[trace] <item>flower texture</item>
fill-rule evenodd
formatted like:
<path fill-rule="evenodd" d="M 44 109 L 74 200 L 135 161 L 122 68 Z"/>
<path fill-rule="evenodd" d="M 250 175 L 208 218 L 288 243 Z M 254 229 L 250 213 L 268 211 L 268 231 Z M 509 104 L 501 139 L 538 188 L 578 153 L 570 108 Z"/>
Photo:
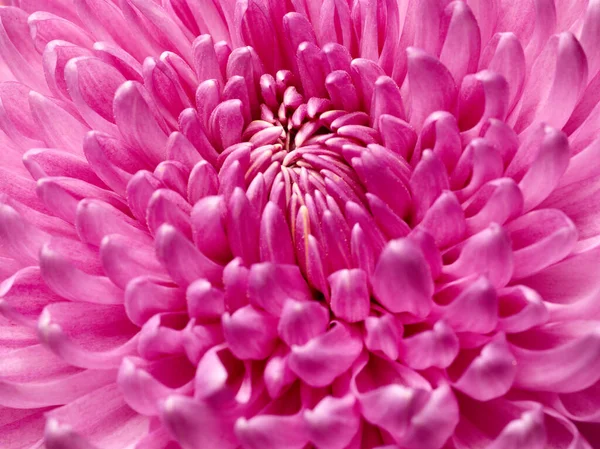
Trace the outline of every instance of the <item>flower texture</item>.
<path fill-rule="evenodd" d="M 0 142 L 0 448 L 13 449 L 592 449 L 600 442 L 600 284 L 600 0 L 15 0 L 0 10 Z"/>

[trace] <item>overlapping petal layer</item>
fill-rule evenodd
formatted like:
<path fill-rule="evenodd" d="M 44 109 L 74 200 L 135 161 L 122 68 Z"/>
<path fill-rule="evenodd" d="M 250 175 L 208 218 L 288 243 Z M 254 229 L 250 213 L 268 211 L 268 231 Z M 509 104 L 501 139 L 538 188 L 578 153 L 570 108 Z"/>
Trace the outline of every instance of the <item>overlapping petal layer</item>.
<path fill-rule="evenodd" d="M 262 0 L 15 0 L 0 9 L 0 138 L 3 148 L 0 171 L 0 448 L 96 449 L 375 449 L 589 449 L 600 446 L 600 285 L 599 166 L 600 1 L 316 0 L 281 2 Z"/>

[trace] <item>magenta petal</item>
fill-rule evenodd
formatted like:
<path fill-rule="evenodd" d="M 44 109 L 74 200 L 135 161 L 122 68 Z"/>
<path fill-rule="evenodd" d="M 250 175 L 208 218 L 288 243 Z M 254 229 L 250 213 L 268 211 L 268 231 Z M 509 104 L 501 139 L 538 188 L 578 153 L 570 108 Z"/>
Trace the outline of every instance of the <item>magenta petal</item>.
<path fill-rule="evenodd" d="M 454 385 L 458 389 L 472 397 L 480 401 L 486 401 L 503 395 L 511 388 L 518 370 L 518 362 L 512 354 L 508 344 L 502 334 L 498 334 L 496 338 L 482 349 L 481 354 L 474 359 Z"/>
<path fill-rule="evenodd" d="M 431 113 L 438 110 L 444 110 L 451 111 L 455 104 L 457 90 L 455 82 L 447 68 L 437 59 L 422 50 L 412 47 L 407 50 L 408 56 L 408 77 L 410 88 L 410 124 L 419 129 L 426 117 Z M 435 89 L 429 89 L 432 84 L 439 86 Z"/>
<path fill-rule="evenodd" d="M 525 446 L 532 449 L 542 449 L 546 447 L 547 441 L 547 437 L 544 424 L 544 418 L 542 410 L 538 409 L 523 413 L 519 419 L 514 420 L 507 424 L 500 434 L 488 448 L 491 449 L 517 449 Z"/>
<path fill-rule="evenodd" d="M 159 228 L 155 238 L 157 256 L 171 276 L 180 286 L 185 287 L 197 279 L 204 278 L 214 283 L 220 284 L 222 281 L 222 276 L 223 268 L 210 260 L 194 247 L 193 244 L 171 225 L 165 224 Z"/>
<path fill-rule="evenodd" d="M 558 184 L 560 178 L 566 170 L 568 163 L 569 146 L 565 135 L 561 132 L 547 127 L 544 131 L 544 139 L 539 148 L 539 151 L 529 169 L 519 183 L 519 187 L 523 193 L 524 201 L 524 210 L 530 210 L 542 202 Z"/>
<path fill-rule="evenodd" d="M 367 282 L 367 276 L 365 272 L 359 269 L 341 270 L 330 275 L 328 279 L 331 289 L 331 308 L 336 317 L 348 322 L 354 322 L 361 321 L 367 317 L 370 309 L 370 297 Z"/>
<path fill-rule="evenodd" d="M 363 416 L 367 421 L 388 432 L 396 442 L 401 443 L 408 430 L 412 416 L 428 402 L 429 392 L 422 389 L 414 389 L 397 384 L 391 384 L 378 388 L 361 395 L 360 402 Z"/>
<path fill-rule="evenodd" d="M 193 240 L 199 250 L 205 255 L 215 261 L 224 263 L 232 258 L 225 228 L 225 205 L 222 196 L 208 196 L 198 200 L 192 210 L 190 219 L 191 221 Z"/>
<path fill-rule="evenodd" d="M 507 226 L 513 245 L 515 267 L 513 277 L 518 279 L 529 276 L 566 257 L 573 249 L 577 239 L 577 229 L 571 220 L 561 211 L 554 209 L 538 209 L 522 216 L 512 222 Z"/>
<path fill-rule="evenodd" d="M 307 436 L 304 422 L 301 415 L 284 416 L 270 415 L 260 415 L 247 420 L 244 418 L 239 418 L 235 425 L 235 432 L 237 437 L 242 444 L 244 448 L 253 449 L 301 449 L 307 444 Z M 287 430 L 281 433 L 282 428 Z"/>
<path fill-rule="evenodd" d="M 348 395 L 341 398 L 336 398 L 328 396 L 322 400 L 311 410 L 305 410 L 304 415 L 309 440 L 318 447 L 324 449 L 341 449 L 346 448 L 360 428 L 360 416 L 358 411 L 356 399 L 352 395 Z"/>
<path fill-rule="evenodd" d="M 129 282 L 125 290 L 125 308 L 127 315 L 131 321 L 140 326 L 156 314 L 185 308 L 185 300 L 183 292 L 159 279 L 151 276 L 141 276 Z"/>
<path fill-rule="evenodd" d="M 81 301 L 94 303 L 115 304 L 123 304 L 123 292 L 107 277 L 88 274 L 78 269 L 65 258 L 61 256 L 58 252 L 52 250 L 50 245 L 45 245 L 40 252 L 40 270 L 46 284 L 55 292 L 62 297 L 74 301 Z"/>
<path fill-rule="evenodd" d="M 230 247 L 232 252 L 235 257 L 241 257 L 247 265 L 259 261 L 259 216 L 242 189 L 236 188 L 229 199 L 228 204 L 225 222 Z"/>
<path fill-rule="evenodd" d="M 233 354 L 238 358 L 244 360 L 259 360 L 266 359 L 274 349 L 277 338 L 276 324 L 277 319 L 266 313 L 258 310 L 249 305 L 236 310 L 232 315 L 225 313 L 222 317 L 222 323 L 224 336 Z"/>
<path fill-rule="evenodd" d="M 517 362 L 516 371 L 515 386 L 525 389 L 570 393 L 586 388 L 598 381 L 598 370 L 594 369 L 600 361 L 598 354 L 598 348 L 600 341 L 596 332 L 590 329 L 583 335 L 552 348 L 539 350 L 522 348 L 513 346 L 513 350 Z"/>
<path fill-rule="evenodd" d="M 458 257 L 453 263 L 444 267 L 444 272 L 454 277 L 464 277 L 474 273 L 482 274 L 486 273 L 494 286 L 499 287 L 506 285 L 511 278 L 513 273 L 513 256 L 508 232 L 496 224 L 492 224 L 487 228 L 465 241 Z"/>
<path fill-rule="evenodd" d="M 498 301 L 495 288 L 484 275 L 475 280 L 448 305 L 444 309 L 443 314 L 444 318 L 452 327 L 456 332 L 473 332 L 481 334 L 485 334 L 494 330 L 498 321 Z"/>
<path fill-rule="evenodd" d="M 70 60 L 65 67 L 65 79 L 69 93 L 79 111 L 89 125 L 100 131 L 115 134 L 114 117 L 112 107 L 112 101 L 116 91 L 125 79 L 118 71 L 111 66 L 98 59 L 82 57 Z"/>
<path fill-rule="evenodd" d="M 394 313 L 403 312 L 409 312 L 421 317 L 426 316 L 432 308 L 433 283 L 429 267 L 420 249 L 413 243 L 406 239 L 398 239 L 387 244 L 380 257 L 375 270 L 372 281 L 375 296 L 387 309 Z"/>
<path fill-rule="evenodd" d="M 213 409 L 205 403 L 185 396 L 171 396 L 163 403 L 161 416 L 170 432 L 175 435 L 184 449 L 194 449 L 200 447 L 218 447 L 224 449 L 234 449 L 238 447 L 233 431 L 233 419 L 221 416 L 218 410 Z"/>
<path fill-rule="evenodd" d="M 289 359 L 289 367 L 294 372 L 305 382 L 314 387 L 321 387 L 329 385 L 336 377 L 344 373 L 356 359 L 362 350 L 362 342 L 356 333 L 345 324 L 337 323 L 329 331 L 314 338 L 301 346 L 293 346 Z"/>
<path fill-rule="evenodd" d="M 289 299 L 285 302 L 277 328 L 279 335 L 284 342 L 290 346 L 295 345 L 303 345 L 313 338 L 325 332 L 329 321 L 329 315 L 327 309 L 315 302 L 308 302 L 304 301 L 300 302 Z"/>
<path fill-rule="evenodd" d="M 310 291 L 297 266 L 268 263 L 261 263 L 252 265 L 249 276 L 248 283 L 248 296 L 251 303 L 262 308 L 275 316 L 280 316 L 283 310 L 284 304 L 288 298 L 298 301 L 306 301 L 313 298 Z"/>
<path fill-rule="evenodd" d="M 295 259 L 291 238 L 286 220 L 280 208 L 274 202 L 269 201 L 263 209 L 260 228 L 260 255 L 262 261 L 283 264 L 292 264 Z"/>
<path fill-rule="evenodd" d="M 459 351 L 459 341 L 453 329 L 444 321 L 438 321 L 431 330 L 422 332 L 408 338 L 403 339 L 400 343 L 401 352 L 401 356 L 407 365 L 415 369 L 425 369 L 434 366 L 442 368 L 448 367 L 455 359 Z"/>
<path fill-rule="evenodd" d="M 214 140 L 223 149 L 240 142 L 243 128 L 242 104 L 240 100 L 228 100 L 223 102 L 212 112 L 209 123 L 210 131 Z"/>
<path fill-rule="evenodd" d="M 365 345 L 369 351 L 374 352 L 380 351 L 391 360 L 398 360 L 399 352 L 399 345 L 403 330 L 402 324 L 392 314 L 385 314 L 380 317 L 368 316 L 364 321 L 366 334 L 364 339 Z"/>
<path fill-rule="evenodd" d="M 224 293 L 220 290 L 214 287 L 207 281 L 203 279 L 199 279 L 191 284 L 187 289 L 186 296 L 188 313 L 190 317 L 200 319 L 207 319 L 207 320 L 219 318 L 225 311 L 225 306 Z"/>
<path fill-rule="evenodd" d="M 402 445 L 408 449 L 418 449 L 425 446 L 434 449 L 439 449 L 443 447 L 448 437 L 452 434 L 459 421 L 459 408 L 456 399 L 449 386 L 442 384 L 432 392 L 427 404 L 412 418 L 410 427 L 402 440 Z"/>

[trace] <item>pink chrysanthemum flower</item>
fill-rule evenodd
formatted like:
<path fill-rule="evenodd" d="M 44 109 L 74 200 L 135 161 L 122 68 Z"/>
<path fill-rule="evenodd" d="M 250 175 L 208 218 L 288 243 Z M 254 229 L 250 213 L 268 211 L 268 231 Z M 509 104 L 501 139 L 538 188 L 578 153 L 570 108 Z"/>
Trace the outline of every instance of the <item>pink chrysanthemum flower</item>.
<path fill-rule="evenodd" d="M 0 123 L 2 148 L 0 175 L 0 448 L 11 449 L 592 449 L 600 443 L 600 278 L 600 1 L 594 0 L 132 0 L 16 0 L 0 10 Z"/>

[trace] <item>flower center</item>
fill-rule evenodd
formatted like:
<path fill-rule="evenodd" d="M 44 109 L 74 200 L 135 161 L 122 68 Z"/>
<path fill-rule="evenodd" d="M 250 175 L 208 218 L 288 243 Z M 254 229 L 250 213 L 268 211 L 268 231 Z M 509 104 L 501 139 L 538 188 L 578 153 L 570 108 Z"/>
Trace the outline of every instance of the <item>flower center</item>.
<path fill-rule="evenodd" d="M 284 214 L 290 230 L 296 258 L 305 275 L 316 265 L 322 276 L 353 266 L 351 242 L 353 232 L 366 234 L 365 243 L 382 248 L 386 240 L 408 234 L 408 226 L 402 221 L 408 210 L 409 198 L 397 201 L 405 193 L 410 170 L 406 162 L 382 146 L 380 133 L 371 127 L 371 117 L 364 112 L 336 109 L 328 98 L 305 98 L 294 85 L 289 72 L 280 71 L 275 78 L 261 80 L 260 118 L 249 123 L 242 135 L 244 143 L 233 147 L 247 150 L 246 145 L 250 144 L 249 161 L 245 176 L 249 196 L 258 195 L 260 208 L 270 201 L 277 205 Z"/>

